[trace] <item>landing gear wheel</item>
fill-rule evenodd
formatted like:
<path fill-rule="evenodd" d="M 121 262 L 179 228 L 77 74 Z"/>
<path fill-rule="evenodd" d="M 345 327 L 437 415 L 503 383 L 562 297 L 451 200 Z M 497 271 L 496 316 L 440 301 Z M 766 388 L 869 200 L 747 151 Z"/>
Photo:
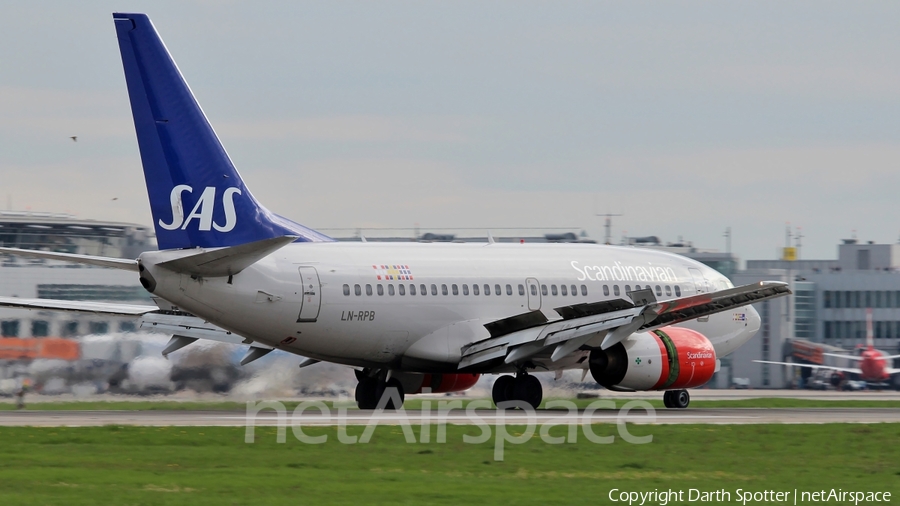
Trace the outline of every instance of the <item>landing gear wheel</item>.
<path fill-rule="evenodd" d="M 523 401 L 528 404 L 534 409 L 537 409 L 542 400 L 542 386 L 540 382 L 536 377 L 529 375 L 523 375 L 516 378 L 513 387 L 513 396 L 515 400 Z"/>
<path fill-rule="evenodd" d="M 361 409 L 375 409 L 377 402 L 380 397 L 378 389 L 379 381 L 372 378 L 363 378 L 358 384 L 355 393 L 355 399 L 360 410 Z"/>
<path fill-rule="evenodd" d="M 540 382 L 536 377 L 526 374 L 520 374 L 515 377 L 511 376 L 501 376 L 496 380 L 492 389 L 492 399 L 497 406 L 506 401 L 518 401 L 526 403 L 533 409 L 537 409 L 542 400 L 542 386 Z"/>
<path fill-rule="evenodd" d="M 394 377 L 386 383 L 380 378 L 364 377 L 361 378 L 355 391 L 355 399 L 359 409 L 376 409 L 385 395 L 390 396 L 385 401 L 384 410 L 390 410 L 400 409 L 404 403 L 405 393 L 401 383 Z"/>
<path fill-rule="evenodd" d="M 674 408 L 682 409 L 687 408 L 690 402 L 690 396 L 687 390 L 678 390 L 672 392 L 672 404 Z"/>
<path fill-rule="evenodd" d="M 672 391 L 665 391 L 664 394 L 663 398 L 664 406 L 667 408 L 674 408 L 672 401 Z"/>
<path fill-rule="evenodd" d="M 498 377 L 493 386 L 492 391 L 492 399 L 495 405 L 499 405 L 500 403 L 511 399 L 512 395 L 512 388 L 515 382 L 514 376 L 504 375 L 499 377 Z"/>

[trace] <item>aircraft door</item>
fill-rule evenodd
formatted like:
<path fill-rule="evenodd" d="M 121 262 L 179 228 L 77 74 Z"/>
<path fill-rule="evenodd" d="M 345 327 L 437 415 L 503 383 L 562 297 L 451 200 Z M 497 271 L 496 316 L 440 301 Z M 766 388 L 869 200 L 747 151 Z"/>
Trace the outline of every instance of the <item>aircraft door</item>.
<path fill-rule="evenodd" d="M 321 288 L 317 272 L 314 267 L 299 267 L 299 273 L 301 278 L 302 290 L 301 307 L 297 322 L 315 322 L 319 313 L 321 302 Z"/>
<path fill-rule="evenodd" d="M 528 306 L 529 310 L 536 311 L 540 310 L 541 306 L 541 294 L 538 280 L 534 278 L 526 278 L 526 292 L 528 300 Z"/>
<path fill-rule="evenodd" d="M 701 272 L 701 271 L 695 268 L 689 268 L 689 271 L 692 277 L 697 293 L 709 293 L 709 283 L 708 281 Z"/>

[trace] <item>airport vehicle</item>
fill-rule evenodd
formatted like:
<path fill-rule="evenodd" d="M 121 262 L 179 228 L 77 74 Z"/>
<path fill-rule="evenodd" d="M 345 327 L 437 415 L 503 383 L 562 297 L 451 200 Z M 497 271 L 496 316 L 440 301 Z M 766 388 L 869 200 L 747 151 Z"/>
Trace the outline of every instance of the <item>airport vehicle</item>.
<path fill-rule="evenodd" d="M 882 351 L 875 349 L 874 344 L 872 316 L 872 309 L 868 308 L 866 314 L 866 347 L 860 351 L 859 355 L 855 355 L 831 353 L 822 353 L 822 355 L 855 361 L 859 363 L 859 367 L 843 367 L 828 365 L 755 360 L 754 362 L 805 368 L 834 371 L 839 374 L 844 373 L 849 373 L 868 383 L 881 384 L 888 383 L 892 375 L 900 373 L 900 369 L 891 367 L 888 362 L 900 357 L 900 355 L 888 355 Z"/>
<path fill-rule="evenodd" d="M 135 260 L 2 248 L 2 252 L 134 270 L 143 286 L 156 297 L 159 307 L 34 299 L 0 298 L 0 306 L 96 312 L 141 317 L 141 325 L 174 334 L 165 354 L 203 338 L 251 345 L 242 363 L 248 363 L 276 348 L 307 357 L 300 367 L 324 360 L 355 367 L 359 381 L 355 395 L 360 408 L 399 407 L 406 393 L 459 391 L 470 388 L 482 373 L 513 373 L 499 377 L 493 387 L 494 402 L 516 401 L 538 407 L 543 389 L 532 371 L 581 369 L 607 388 L 621 390 L 662 390 L 667 407 L 687 407 L 690 399 L 687 389 L 708 383 L 723 357 L 753 337 L 761 321 L 750 303 L 791 293 L 785 283 L 765 282 L 735 288 L 724 276 L 700 263 L 668 253 L 631 248 L 577 244 L 436 244 L 341 243 L 266 210 L 252 195 L 229 158 L 146 14 L 118 14 L 114 17 L 160 252 L 144 252 Z"/>

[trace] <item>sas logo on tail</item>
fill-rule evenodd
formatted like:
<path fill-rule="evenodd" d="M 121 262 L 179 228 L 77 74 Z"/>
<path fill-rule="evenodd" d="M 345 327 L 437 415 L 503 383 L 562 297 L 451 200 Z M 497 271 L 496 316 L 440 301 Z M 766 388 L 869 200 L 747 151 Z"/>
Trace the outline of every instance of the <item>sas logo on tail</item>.
<path fill-rule="evenodd" d="M 203 231 L 209 231 L 214 228 L 218 232 L 229 232 L 234 229 L 237 220 L 234 203 L 234 195 L 242 193 L 240 189 L 235 187 L 228 187 L 223 193 L 221 199 L 225 216 L 225 223 L 221 225 L 213 221 L 213 214 L 216 203 L 216 188 L 211 186 L 205 188 L 187 218 L 185 218 L 182 197 L 184 192 L 193 193 L 193 188 L 188 185 L 179 185 L 174 187 L 170 195 L 170 200 L 172 212 L 172 223 L 165 223 L 161 218 L 158 223 L 164 230 L 186 230 L 189 224 L 194 220 L 198 221 L 198 230 Z"/>

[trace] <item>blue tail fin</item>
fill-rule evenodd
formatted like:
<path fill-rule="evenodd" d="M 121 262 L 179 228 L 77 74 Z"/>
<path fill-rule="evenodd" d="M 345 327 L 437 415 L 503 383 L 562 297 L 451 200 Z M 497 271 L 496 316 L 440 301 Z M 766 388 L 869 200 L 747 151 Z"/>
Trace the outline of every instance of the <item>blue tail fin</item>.
<path fill-rule="evenodd" d="M 330 241 L 328 237 L 270 212 L 256 201 L 242 180 L 148 17 L 143 14 L 113 13 L 154 222 L 160 249 L 233 246 L 284 235 L 297 235 L 300 241 Z"/>

